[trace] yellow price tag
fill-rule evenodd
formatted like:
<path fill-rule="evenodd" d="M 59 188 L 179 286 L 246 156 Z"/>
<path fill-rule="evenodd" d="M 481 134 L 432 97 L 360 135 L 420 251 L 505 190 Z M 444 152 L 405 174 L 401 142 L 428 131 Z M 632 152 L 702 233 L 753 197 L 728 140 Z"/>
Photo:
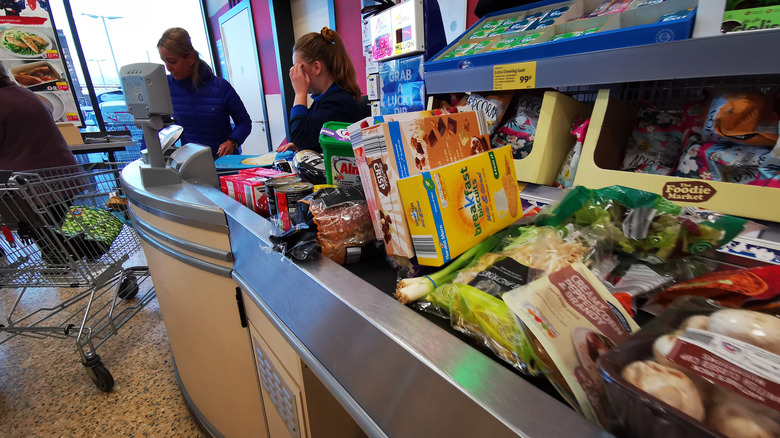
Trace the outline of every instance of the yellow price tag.
<path fill-rule="evenodd" d="M 498 65 L 494 65 L 493 82 L 493 89 L 497 91 L 502 90 L 529 89 L 536 88 L 536 61 Z"/>

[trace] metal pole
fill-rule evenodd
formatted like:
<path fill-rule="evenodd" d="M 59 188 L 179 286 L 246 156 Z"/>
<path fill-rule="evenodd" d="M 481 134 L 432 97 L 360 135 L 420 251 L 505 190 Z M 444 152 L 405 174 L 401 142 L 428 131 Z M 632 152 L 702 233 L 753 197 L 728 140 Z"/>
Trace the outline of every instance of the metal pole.
<path fill-rule="evenodd" d="M 69 0 L 63 0 L 65 6 L 65 10 L 75 47 L 74 47 L 82 68 L 82 74 L 84 75 L 87 89 L 99 129 L 102 133 L 106 131 L 105 125 L 94 88 L 92 80 L 76 26 L 74 18 L 72 14 L 72 8 Z"/>
<path fill-rule="evenodd" d="M 100 17 L 102 21 L 107 38 L 107 39 L 112 57 L 113 62 L 114 64 L 117 77 L 118 81 L 120 78 L 119 69 L 117 64 L 116 61 L 114 53 L 109 34 L 107 28 L 105 19 L 106 17 L 102 15 Z"/>

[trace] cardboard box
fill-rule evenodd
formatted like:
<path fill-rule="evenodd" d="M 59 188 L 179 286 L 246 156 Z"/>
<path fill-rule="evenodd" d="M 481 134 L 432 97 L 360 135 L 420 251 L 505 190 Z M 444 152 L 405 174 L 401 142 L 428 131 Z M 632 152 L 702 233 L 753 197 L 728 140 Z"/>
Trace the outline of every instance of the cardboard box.
<path fill-rule="evenodd" d="M 369 175 L 369 182 L 363 186 L 367 191 L 371 190 L 376 201 L 375 221 L 388 254 L 408 258 L 414 257 L 414 252 L 396 181 L 450 163 L 489 149 L 490 143 L 483 111 L 470 111 L 451 114 L 386 122 L 361 130 L 365 160 Z"/>
<path fill-rule="evenodd" d="M 544 95 L 536 132 L 533 148 L 527 157 L 514 160 L 516 174 L 519 181 L 548 185 L 552 185 L 564 159 L 575 142 L 575 138 L 571 134 L 572 124 L 577 116 L 584 120 L 590 117 L 591 109 L 586 105 L 558 92 L 548 91 Z"/>
<path fill-rule="evenodd" d="M 454 70 L 459 69 L 467 56 L 469 67 L 491 66 L 516 62 L 529 61 L 578 53 L 657 43 L 690 38 L 694 24 L 698 0 L 667 0 L 657 4 L 630 8 L 622 12 L 606 15 L 588 24 L 587 28 L 577 30 L 586 30 L 592 28 L 592 24 L 601 21 L 602 26 L 598 32 L 580 36 L 553 41 L 542 42 L 500 51 L 489 51 L 491 46 L 497 44 L 497 40 L 510 37 L 506 32 L 498 36 L 485 36 L 474 39 L 468 39 L 486 23 L 523 14 L 530 15 L 534 9 L 517 8 L 485 17 L 472 27 L 465 36 L 455 41 L 446 47 L 425 64 L 426 72 Z M 570 33 L 572 29 L 582 26 L 571 20 L 591 12 L 603 1 L 599 0 L 578 0 L 564 14 L 557 18 L 552 26 L 527 30 L 546 30 L 552 27 L 555 35 Z M 687 9 L 693 9 L 682 18 L 673 21 L 657 22 L 662 16 Z M 485 43 L 489 43 L 478 50 L 474 48 L 466 49 L 463 45 L 467 43 Z M 452 50 L 458 50 L 462 53 L 455 57 L 448 56 Z M 548 9 L 568 3 L 560 3 L 536 9 Z M 642 3 L 638 0 L 631 5 Z"/>
<path fill-rule="evenodd" d="M 84 143 L 83 139 L 79 130 L 73 123 L 67 122 L 61 123 L 56 123 L 68 146 L 75 145 L 80 145 Z"/>
<path fill-rule="evenodd" d="M 476 244 L 519 219 L 523 214 L 512 159 L 512 147 L 503 147 L 469 157 L 463 160 L 398 181 L 398 187 L 403 204 L 404 214 L 407 221 L 418 262 L 423 265 L 440 266 L 461 254 Z"/>
<path fill-rule="evenodd" d="M 601 90 L 595 103 L 587 136 L 583 145 L 583 149 L 574 184 L 594 188 L 600 188 L 612 185 L 621 185 L 656 193 L 680 205 L 700 207 L 727 214 L 757 219 L 776 221 L 780 218 L 780 189 L 769 187 L 753 186 L 726 182 L 712 181 L 620 171 L 624 155 L 625 146 L 633 130 L 636 119 L 636 111 L 624 103 L 610 98 L 608 90 Z"/>
<path fill-rule="evenodd" d="M 423 52 L 425 48 L 423 14 L 423 0 L 410 0 L 392 7 L 380 13 L 370 17 L 369 24 L 371 39 L 371 50 L 372 58 L 378 61 Z"/>
<path fill-rule="evenodd" d="M 383 114 L 389 114 L 405 112 L 420 111 L 425 110 L 424 63 L 424 57 L 422 55 L 381 62 L 379 66 L 379 91 L 381 99 L 381 110 Z"/>
<path fill-rule="evenodd" d="M 725 32 L 734 32 L 773 29 L 780 27 L 780 5 L 775 6 L 761 7 L 756 8 L 725 11 L 723 17 L 722 30 Z"/>
<path fill-rule="evenodd" d="M 383 242 L 383 235 L 378 216 L 374 213 L 378 212 L 377 202 L 374 194 L 373 185 L 370 183 L 372 172 L 368 165 L 365 154 L 365 150 L 363 146 L 363 138 L 361 130 L 387 121 L 398 120 L 411 120 L 416 118 L 445 113 L 443 110 L 428 110 L 424 111 L 395 114 L 384 116 L 379 115 L 368 117 L 350 125 L 347 129 L 350 135 L 350 140 L 354 153 L 356 163 L 366 198 L 368 209 L 372 212 L 372 221 L 377 239 Z M 471 110 L 467 107 L 461 107 L 457 110 Z"/>

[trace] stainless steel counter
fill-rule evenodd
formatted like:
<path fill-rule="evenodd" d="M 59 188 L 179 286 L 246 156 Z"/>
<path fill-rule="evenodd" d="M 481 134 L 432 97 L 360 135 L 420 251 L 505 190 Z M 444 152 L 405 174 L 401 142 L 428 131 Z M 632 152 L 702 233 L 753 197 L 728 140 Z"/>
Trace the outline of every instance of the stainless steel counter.
<path fill-rule="evenodd" d="M 203 263 L 193 263 L 207 254 L 211 264 L 220 264 L 219 275 L 230 275 L 248 294 L 253 302 L 265 315 L 306 364 L 369 436 L 414 437 L 506 436 L 591 438 L 610 436 L 572 409 L 501 363 L 392 298 L 387 292 L 394 287 L 395 275 L 382 258 L 346 268 L 318 255 L 311 261 L 298 264 L 271 250 L 270 236 L 272 224 L 199 179 L 145 188 L 139 174 L 139 162 L 134 162 L 121 173 L 124 188 L 134 210 L 134 218 L 149 249 L 171 258 L 171 267 L 180 262 L 202 270 Z M 215 257 L 216 249 L 207 251 L 187 240 L 199 230 L 229 237 L 230 258 Z M 170 317 L 178 302 L 166 302 L 169 314 L 165 321 L 178 327 L 167 327 L 171 334 L 179 333 L 177 344 L 187 344 L 185 333 L 193 327 Z M 180 348 L 176 363 L 182 368 L 181 358 L 193 357 L 201 353 Z M 252 358 L 251 346 L 246 342 L 246 358 Z M 168 274 L 168 267 L 159 266 L 159 275 Z M 160 277 L 171 287 L 177 281 Z M 179 224 L 185 228 L 171 228 L 166 223 Z M 205 407 L 211 399 L 199 397 Z M 154 228 L 152 221 L 168 228 Z M 208 425 L 212 418 L 199 418 Z M 202 316 L 207 322 L 210 310 Z M 187 388 L 196 388 L 193 380 Z M 246 385 L 258 384 L 247 380 Z"/>
<path fill-rule="evenodd" d="M 395 300 L 371 284 L 377 279 L 364 279 L 323 257 L 298 264 L 270 250 L 270 223 L 213 188 L 195 183 L 193 187 L 226 213 L 232 250 L 235 258 L 233 276 L 272 321 L 302 358 L 370 436 L 415 437 L 490 436 L 565 437 L 604 437 L 609 435 L 557 400 L 494 360 Z"/>

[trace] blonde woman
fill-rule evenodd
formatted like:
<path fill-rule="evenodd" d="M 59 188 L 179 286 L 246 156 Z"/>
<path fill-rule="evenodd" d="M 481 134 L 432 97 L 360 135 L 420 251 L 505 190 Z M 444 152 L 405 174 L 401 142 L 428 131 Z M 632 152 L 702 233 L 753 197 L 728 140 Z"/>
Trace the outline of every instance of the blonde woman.
<path fill-rule="evenodd" d="M 160 56 L 170 74 L 168 80 L 174 111 L 177 121 L 184 129 L 181 139 L 183 143 L 196 143 L 209 146 L 215 159 L 227 155 L 240 153 L 240 147 L 251 132 L 251 119 L 242 101 L 229 82 L 214 75 L 210 67 L 199 58 L 199 54 L 192 45 L 189 34 L 183 28 L 172 28 L 165 31 L 157 45 Z M 236 126 L 231 126 L 230 118 Z"/>

